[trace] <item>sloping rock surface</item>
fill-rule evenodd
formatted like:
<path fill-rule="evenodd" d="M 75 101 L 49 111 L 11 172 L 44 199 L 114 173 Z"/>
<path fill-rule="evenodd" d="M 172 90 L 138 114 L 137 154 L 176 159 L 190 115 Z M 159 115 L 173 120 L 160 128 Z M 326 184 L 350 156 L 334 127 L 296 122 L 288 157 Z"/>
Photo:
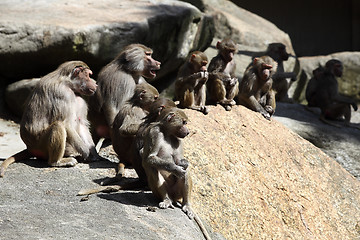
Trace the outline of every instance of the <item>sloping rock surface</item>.
<path fill-rule="evenodd" d="M 259 114 L 237 105 L 231 112 L 225 112 L 222 107 L 210 108 L 210 115 L 204 116 L 194 111 L 186 111 L 191 120 L 189 126 L 194 134 L 185 139 L 185 149 L 186 157 L 191 161 L 194 179 L 194 206 L 200 210 L 202 217 L 217 231 L 221 232 L 228 239 L 355 239 L 360 237 L 359 225 L 360 209 L 360 183 L 334 160 L 325 154 L 319 149 L 275 120 L 267 121 Z"/>
<path fill-rule="evenodd" d="M 213 231 L 213 239 L 222 239 L 222 235 L 227 239 L 354 239 L 360 238 L 360 183 L 334 160 L 297 134 L 291 131 L 276 120 L 267 121 L 259 114 L 237 105 L 229 113 L 219 106 L 210 106 L 210 113 L 205 116 L 197 111 L 185 110 L 190 119 L 189 126 L 191 134 L 184 139 L 185 157 L 190 161 L 193 180 L 193 206 L 203 220 Z M 0 207 L 3 213 L 0 217 L 0 239 L 19 238 L 118 239 L 204 239 L 195 224 L 189 220 L 179 209 L 158 210 L 156 201 L 148 191 L 129 191 L 91 196 L 88 201 L 80 202 L 81 197 L 74 196 L 80 189 L 94 187 L 105 177 L 114 175 L 114 162 L 101 162 L 90 164 L 80 164 L 73 168 L 49 168 L 45 164 L 32 160 L 24 163 L 16 163 L 10 166 L 4 178 L 0 180 Z M 16 135 L 5 142 L 1 141 L 0 154 L 5 150 L 14 149 L 19 142 L 16 128 L 4 130 L 0 136 L 0 140 L 9 135 Z M 129 179 L 135 177 L 133 170 L 127 170 L 126 175 Z M 156 212 L 147 211 L 149 206 L 155 208 Z M 2 124 L 15 125 L 0 120 Z M 113 157 L 110 151 L 106 157 Z"/>

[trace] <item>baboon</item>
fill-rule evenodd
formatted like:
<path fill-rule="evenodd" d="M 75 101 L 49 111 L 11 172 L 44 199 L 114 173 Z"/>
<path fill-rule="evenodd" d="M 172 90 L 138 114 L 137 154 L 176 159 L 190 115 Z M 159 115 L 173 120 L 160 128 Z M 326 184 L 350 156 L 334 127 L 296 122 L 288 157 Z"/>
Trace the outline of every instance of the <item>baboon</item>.
<path fill-rule="evenodd" d="M 275 92 L 275 97 L 276 101 L 287 102 L 291 103 L 294 101 L 288 97 L 288 90 L 290 87 L 290 82 L 288 82 L 287 78 L 291 78 L 291 82 L 296 80 L 296 74 L 293 72 L 285 72 L 284 70 L 283 61 L 287 61 L 289 57 L 289 55 L 286 50 L 286 46 L 284 44 L 280 43 L 271 43 L 270 45 L 269 43 L 267 50 L 265 54 L 269 56 L 276 61 L 278 65 L 276 73 L 272 75 L 273 83 L 272 87 Z"/>
<path fill-rule="evenodd" d="M 192 187 L 192 181 L 187 161 L 183 157 L 183 148 L 181 139 L 185 137 L 190 133 L 186 126 L 188 119 L 184 112 L 177 108 L 173 108 L 162 112 L 162 118 L 157 122 L 150 124 L 145 133 L 144 138 L 144 144 L 142 158 L 142 164 L 145 170 L 149 186 L 155 196 L 160 199 L 159 208 L 166 208 L 173 207 L 173 203 L 178 204 L 181 200 L 182 209 L 190 219 L 195 219 L 207 240 L 211 238 L 210 237 L 200 220 L 191 207 L 190 198 Z"/>
<path fill-rule="evenodd" d="M 229 111 L 235 103 L 234 98 L 238 94 L 238 90 L 239 82 L 235 75 L 236 65 L 234 58 L 234 55 L 236 51 L 236 46 L 234 42 L 230 39 L 226 39 L 222 41 L 218 41 L 216 46 L 218 50 L 218 54 L 211 61 L 208 68 L 209 74 L 209 79 L 207 83 L 208 95 L 208 99 L 216 103 L 220 103 L 225 109 Z"/>
<path fill-rule="evenodd" d="M 175 98 L 180 102 L 179 107 L 183 108 L 187 108 L 199 111 L 207 114 L 209 109 L 205 106 L 206 98 L 206 82 L 208 79 L 208 74 L 206 66 L 208 62 L 206 54 L 200 51 L 197 51 L 190 53 L 186 61 L 179 70 L 175 84 Z"/>
<path fill-rule="evenodd" d="M 341 127 L 338 125 L 327 121 L 327 119 L 331 120 L 335 120 L 344 117 L 345 121 L 345 125 L 353 127 L 350 123 L 351 115 L 351 105 L 356 112 L 357 110 L 357 105 L 355 101 L 349 98 L 340 95 L 338 91 L 338 83 L 336 77 L 341 77 L 343 73 L 343 66 L 342 62 L 336 59 L 332 59 L 327 61 L 324 68 L 320 67 L 314 70 L 314 78 L 308 83 L 306 91 L 306 98 L 308 102 L 308 107 L 318 107 L 321 109 L 321 113 L 320 120 L 328 124 L 338 127 Z"/>
<path fill-rule="evenodd" d="M 161 114 L 165 114 L 168 108 L 169 109 L 176 107 L 175 103 L 171 100 L 167 98 L 160 97 L 151 105 L 150 110 L 143 123 L 140 124 L 135 140 L 133 147 L 134 156 L 133 161 L 133 165 L 138 175 L 140 181 L 144 183 L 143 185 L 146 186 L 147 184 L 147 180 L 145 172 L 142 166 L 142 160 L 141 156 L 143 148 L 144 142 L 144 137 L 147 127 L 152 123 L 161 120 Z"/>
<path fill-rule="evenodd" d="M 263 56 L 258 58 L 254 58 L 253 63 L 246 69 L 242 80 L 239 87 L 239 91 L 238 100 L 239 104 L 246 106 L 248 108 L 261 113 L 266 119 L 270 120 L 270 117 L 274 114 L 276 106 L 274 93 L 272 89 L 272 75 L 276 72 L 277 64 L 271 57 L 267 56 Z"/>
<path fill-rule="evenodd" d="M 171 100 L 167 98 L 159 97 L 151 106 L 148 114 L 140 125 L 135 138 L 131 147 L 132 153 L 132 164 L 138 176 L 138 180 L 135 182 L 118 185 L 109 186 L 105 186 L 93 189 L 85 189 L 80 191 L 77 195 L 88 195 L 97 193 L 102 192 L 115 192 L 121 190 L 130 190 L 141 188 L 148 186 L 147 181 L 147 177 L 142 165 L 142 151 L 144 144 L 144 137 L 146 130 L 151 123 L 155 122 L 160 120 L 164 114 L 165 114 L 171 109 L 176 107 L 175 103 Z M 111 184 L 119 180 L 118 175 L 114 178 L 110 178 L 105 180 L 101 185 L 106 185 Z M 187 165 L 183 162 L 179 163 L 183 166 Z"/>
<path fill-rule="evenodd" d="M 113 122 L 120 109 L 125 102 L 131 98 L 134 92 L 136 84 L 145 82 L 145 78 L 152 79 L 156 77 L 156 71 L 160 69 L 160 63 L 152 58 L 152 49 L 140 44 L 131 44 L 123 49 L 117 57 L 100 71 L 97 81 L 98 86 L 98 90 L 94 96 L 89 99 L 89 119 L 93 126 L 93 134 L 96 139 L 103 137 L 110 138 L 110 134 Z"/>
<path fill-rule="evenodd" d="M 134 93 L 131 99 L 125 102 L 123 106 L 120 109 L 118 114 L 117 114 L 113 123 L 113 130 L 111 134 L 111 138 L 113 147 L 120 161 L 118 168 L 118 176 L 122 177 L 124 173 L 125 164 L 130 166 L 133 162 L 133 152 L 132 145 L 134 144 L 134 140 L 139 128 L 141 123 L 145 120 L 145 118 L 150 110 L 151 105 L 158 98 L 159 94 L 156 88 L 145 82 L 136 85 Z"/>
<path fill-rule="evenodd" d="M 0 176 L 3 176 L 7 166 L 13 162 L 32 157 L 47 159 L 50 166 L 64 167 L 77 165 L 77 160 L 75 157 L 80 157 L 86 160 L 94 160 L 100 158 L 97 153 L 89 129 L 89 124 L 87 120 L 87 103 L 77 94 L 88 96 L 93 95 L 97 88 L 95 81 L 89 77 L 93 73 L 84 62 L 78 61 L 70 61 L 62 64 L 54 71 L 41 78 L 29 98 L 20 124 L 20 136 L 28 148 L 10 157 L 3 162 L 1 166 Z"/>
<path fill-rule="evenodd" d="M 313 71 L 312 70 L 313 76 L 309 81 L 307 85 L 305 93 L 305 97 L 308 102 L 308 106 L 311 107 L 312 107 L 313 102 L 312 99 L 314 95 L 315 93 L 316 95 L 316 90 L 318 86 L 318 84 L 321 80 L 325 71 L 325 69 L 323 66 L 319 66 L 319 67 L 315 69 Z"/>

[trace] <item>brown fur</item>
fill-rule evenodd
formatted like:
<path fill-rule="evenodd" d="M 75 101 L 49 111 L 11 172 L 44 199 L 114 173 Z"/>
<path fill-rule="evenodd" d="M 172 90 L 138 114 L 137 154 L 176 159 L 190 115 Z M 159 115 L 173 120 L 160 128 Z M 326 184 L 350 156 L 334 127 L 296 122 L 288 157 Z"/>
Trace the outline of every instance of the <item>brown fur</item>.
<path fill-rule="evenodd" d="M 206 99 L 206 82 L 208 79 L 208 73 L 206 67 L 208 62 L 207 57 L 204 52 L 196 51 L 189 54 L 187 60 L 179 70 L 175 84 L 175 96 L 176 100 L 179 100 L 179 107 L 192 109 L 203 112 L 205 114 L 209 113 L 205 105 Z"/>
<path fill-rule="evenodd" d="M 291 81 L 295 81 L 296 79 L 296 74 L 293 72 L 285 72 L 284 70 L 283 61 L 287 61 L 289 56 L 289 55 L 286 50 L 286 46 L 284 44 L 280 43 L 271 43 L 268 47 L 266 52 L 265 55 L 267 55 L 274 59 L 277 63 L 278 65 L 276 73 L 274 74 L 272 78 L 273 80 L 273 84 L 272 88 L 274 89 L 275 93 L 275 97 L 277 101 L 293 103 L 293 100 L 289 98 L 288 93 L 288 89 L 290 88 L 290 84 L 291 82 L 288 82 L 287 78 L 291 78 Z"/>
<path fill-rule="evenodd" d="M 66 62 L 59 66 L 57 70 L 43 77 L 37 84 L 29 98 L 20 125 L 20 135 L 28 149 L 21 154 L 17 154 L 4 161 L 1 167 L 1 177 L 10 162 L 21 160 L 19 156 L 26 157 L 33 156 L 39 158 L 48 159 L 49 166 L 73 166 L 78 162 L 74 157 L 79 156 L 84 159 L 93 160 L 100 158 L 97 153 L 89 131 L 89 124 L 87 120 L 87 103 L 76 94 L 91 96 L 96 90 L 97 86 L 94 80 L 89 77 L 92 73 L 86 64 L 80 61 Z"/>
<path fill-rule="evenodd" d="M 140 44 L 131 44 L 123 49 L 123 51 L 111 62 L 101 70 L 98 76 L 97 82 L 99 86 L 97 91 L 94 97 L 90 98 L 89 105 L 89 118 L 94 128 L 93 134 L 97 139 L 102 137 L 109 138 L 113 122 L 120 109 L 126 101 L 130 99 L 134 92 L 136 85 L 145 81 L 144 77 L 152 79 L 156 77 L 155 70 L 160 70 L 160 63 L 151 57 L 152 51 L 150 48 Z"/>
<path fill-rule="evenodd" d="M 226 110 L 231 110 L 231 106 L 235 105 L 234 97 L 238 95 L 238 90 L 239 82 L 235 75 L 236 65 L 234 58 L 234 55 L 236 51 L 236 46 L 234 42 L 230 39 L 226 39 L 222 41 L 217 43 L 218 54 L 211 61 L 209 65 L 209 80 L 207 83 L 207 88 L 209 93 L 208 98 L 212 102 L 219 103 L 224 106 Z"/>
<path fill-rule="evenodd" d="M 120 161 L 118 169 L 118 175 L 123 176 L 124 172 L 124 168 L 127 164 L 131 165 L 133 162 L 133 148 L 134 140 L 140 126 L 140 124 L 144 122 L 147 115 L 150 110 L 151 106 L 158 97 L 159 95 L 158 91 L 152 86 L 145 82 L 144 83 L 138 84 L 135 88 L 134 94 L 131 99 L 124 103 L 124 105 L 120 108 L 119 112 L 115 118 L 113 125 L 113 130 L 111 136 L 113 147 Z"/>
<path fill-rule="evenodd" d="M 264 57 L 255 58 L 250 66 L 245 71 L 243 79 L 240 84 L 239 91 L 238 102 L 243 105 L 255 111 L 260 112 L 267 120 L 271 117 L 275 111 L 276 106 L 274 93 L 272 89 L 272 75 L 276 72 L 277 64 L 273 59 L 268 56 L 262 56 Z"/>

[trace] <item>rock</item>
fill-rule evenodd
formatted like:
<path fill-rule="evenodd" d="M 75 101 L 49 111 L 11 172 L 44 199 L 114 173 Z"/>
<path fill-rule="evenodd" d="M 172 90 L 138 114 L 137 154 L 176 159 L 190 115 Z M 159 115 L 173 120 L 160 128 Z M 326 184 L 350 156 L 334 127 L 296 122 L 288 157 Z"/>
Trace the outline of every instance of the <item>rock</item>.
<path fill-rule="evenodd" d="M 310 143 L 274 119 L 267 121 L 260 114 L 237 105 L 228 113 L 220 106 L 210 106 L 210 113 L 206 116 L 196 111 L 184 110 L 191 120 L 188 124 L 191 134 L 184 139 L 185 157 L 190 161 L 193 180 L 193 207 L 211 231 L 214 239 L 244 239 L 359 239 L 360 199 L 360 183 L 335 161 Z M 35 159 L 24 163 L 15 163 L 9 167 L 4 178 L 0 179 L 2 187 L 0 193 L 4 214 L 0 216 L 1 239 L 11 239 L 14 235 L 23 238 L 76 238 L 80 236 L 85 239 L 95 238 L 144 239 L 204 239 L 195 224 L 189 220 L 179 208 L 163 210 L 156 208 L 157 202 L 149 191 L 129 191 L 91 196 L 87 201 L 82 201 L 82 197 L 75 196 L 80 189 L 96 187 L 98 182 L 105 177 L 113 176 L 115 163 L 107 162 L 99 162 L 88 164 L 79 164 L 73 168 L 51 168 Z M 130 179 L 136 176 L 134 170 L 127 168 L 126 177 Z M 9 147 L 0 143 L 0 155 Z M 17 142 L 8 138 L 7 144 L 14 146 Z M 156 212 L 147 211 L 149 207 Z M 287 108 L 283 112 L 290 112 Z"/>
<path fill-rule="evenodd" d="M 210 113 L 204 117 L 202 113 L 189 110 L 184 110 L 190 119 L 189 126 L 191 130 L 190 136 L 184 139 L 185 155 L 192 165 L 194 189 L 193 204 L 203 219 L 207 221 L 214 230 L 223 234 L 226 239 L 355 239 L 360 237 L 360 233 L 356 230 L 360 220 L 360 182 L 339 165 L 336 161 L 328 156 L 319 149 L 275 120 L 268 121 L 259 114 L 240 106 L 235 106 L 230 112 L 226 112 L 221 106 L 210 107 Z"/>
<path fill-rule="evenodd" d="M 287 48 L 287 50 L 291 55 L 288 61 L 284 62 L 285 71 L 298 73 L 299 70 L 290 38 L 287 34 L 279 29 L 272 23 L 260 17 L 237 6 L 230 1 L 222 0 L 182 0 L 192 4 L 204 12 L 208 16 L 213 19 L 215 27 L 215 36 L 210 46 L 205 51 L 209 61 L 217 54 L 216 43 L 225 38 L 231 38 L 237 45 L 238 51 L 234 58 L 237 64 L 236 75 L 241 81 L 245 70 L 252 60 L 252 57 L 263 55 L 267 48 L 268 44 L 275 42 L 282 42 Z M 163 95 L 172 98 L 174 95 L 174 83 L 165 89 L 161 89 Z M 174 80 L 170 80 L 169 82 L 174 82 Z"/>
<path fill-rule="evenodd" d="M 0 228 L 0 239 L 14 239 L 14 235 L 19 239 L 132 239 L 136 240 L 145 239 L 153 239 L 166 240 L 170 239 L 199 240 L 204 238 L 195 222 L 190 220 L 180 208 L 170 209 L 158 209 L 158 202 L 149 190 L 128 191 L 105 194 L 90 195 L 87 200 L 80 196 L 76 196 L 81 189 L 97 188 L 99 182 L 105 178 L 114 176 L 116 163 L 112 162 L 113 152 L 107 147 L 99 153 L 111 160 L 109 161 L 95 162 L 88 164 L 82 162 L 71 168 L 56 168 L 47 166 L 46 161 L 32 160 L 12 164 L 7 170 L 4 178 L 0 178 L 0 197 L 1 201 Z M 0 163 L 8 157 L 25 148 L 25 144 L 21 141 L 19 134 L 19 124 L 0 118 Z M 137 176 L 134 169 L 126 169 L 125 176 L 130 181 Z M 212 233 L 210 228 L 208 227 L 213 240 L 224 240 L 220 233 Z M 207 227 L 207 222 L 203 221 Z"/>
<path fill-rule="evenodd" d="M 344 95 L 351 97 L 355 99 L 360 100 L 360 52 L 340 52 L 325 56 L 303 57 L 299 57 L 300 66 L 301 70 L 300 79 L 293 84 L 289 91 L 291 92 L 295 100 L 302 103 L 307 104 L 305 97 L 305 90 L 308 82 L 313 75 L 312 72 L 315 69 L 320 65 L 324 66 L 327 61 L 334 58 L 339 60 L 343 62 L 344 66 L 344 70 L 342 78 L 337 78 L 339 85 L 339 92 Z"/>
<path fill-rule="evenodd" d="M 285 71 L 294 71 L 296 59 L 294 58 L 295 54 L 288 34 L 279 29 L 272 23 L 259 16 L 239 7 L 230 1 L 220 0 L 186 0 L 190 3 L 202 10 L 208 15 L 212 16 L 214 20 L 215 30 L 215 38 L 210 46 L 206 51 L 206 53 L 210 59 L 217 54 L 216 43 L 219 40 L 230 37 L 237 43 L 239 52 L 235 57 L 237 68 L 236 74 L 241 79 L 246 68 L 250 64 L 252 56 L 261 56 L 266 50 L 269 43 L 280 42 L 286 46 L 287 50 L 292 56 L 288 61 L 284 62 Z"/>
<path fill-rule="evenodd" d="M 354 176 L 360 180 L 360 153 L 359 149 L 360 139 L 360 130 L 352 128 L 346 127 L 339 128 L 328 125 L 319 120 L 320 112 L 320 108 L 311 108 L 311 111 L 306 110 L 305 106 L 300 104 L 277 103 L 276 113 L 275 111 L 274 119 L 280 122 L 293 131 L 319 148 L 338 162 L 348 171 Z M 352 110 L 351 123 L 359 128 L 360 128 L 360 112 Z M 334 122 L 337 124 L 341 124 L 341 122 Z"/>
<path fill-rule="evenodd" d="M 13 1 L 1 1 L 0 6 L 0 59 L 1 63 L 0 70 L 4 78 L 12 80 L 42 76 L 53 70 L 64 61 L 77 59 L 85 61 L 96 74 L 103 66 L 112 60 L 121 50 L 125 46 L 131 43 L 140 42 L 154 49 L 154 58 L 162 62 L 162 69 L 159 73 L 159 77 L 177 69 L 191 49 L 205 49 L 211 42 L 213 25 L 198 9 L 187 3 L 176 1 L 163 0 L 155 1 L 132 1 L 128 0 L 119 2 L 115 0 L 105 1 L 68 0 L 44 1 L 38 0 L 32 1 L 17 0 Z"/>
<path fill-rule="evenodd" d="M 21 117 L 24 110 L 27 97 L 28 97 L 34 88 L 37 83 L 40 79 L 41 78 L 35 78 L 33 79 L 27 79 L 19 81 L 16 82 L 8 85 L 5 90 L 5 101 L 9 110 L 18 117 Z"/>

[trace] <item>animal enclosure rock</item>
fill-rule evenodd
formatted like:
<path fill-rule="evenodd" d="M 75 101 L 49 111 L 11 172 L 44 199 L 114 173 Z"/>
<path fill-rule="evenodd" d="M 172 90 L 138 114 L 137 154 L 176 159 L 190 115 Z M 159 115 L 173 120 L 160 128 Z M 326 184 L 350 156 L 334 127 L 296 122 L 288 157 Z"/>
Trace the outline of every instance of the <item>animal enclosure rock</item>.
<path fill-rule="evenodd" d="M 0 1 L 0 59 L 1 63 L 0 70 L 5 79 L 18 80 L 25 78 L 39 77 L 51 71 L 64 61 L 77 59 L 86 61 L 96 74 L 99 69 L 114 58 L 125 45 L 138 42 L 153 48 L 157 58 L 163 63 L 163 74 L 167 71 L 172 72 L 181 62 L 191 49 L 206 48 L 210 43 L 212 37 L 210 33 L 207 38 L 201 38 L 200 34 L 205 31 L 211 33 L 212 25 L 209 21 L 204 24 L 204 14 L 190 4 L 179 1 L 162 0 L 158 1 L 118 1 L 114 0 L 106 1 L 67 0 L 45 1 L 38 0 L 32 1 L 14 0 L 16 1 Z"/>
<path fill-rule="evenodd" d="M 360 182 L 351 175 L 334 160 L 325 154 L 319 149 L 275 120 L 268 121 L 259 114 L 241 106 L 234 106 L 231 112 L 225 112 L 221 106 L 211 107 L 209 113 L 205 118 L 200 112 L 185 110 L 190 120 L 189 124 L 190 134 L 184 141 L 185 158 L 190 161 L 193 174 L 193 203 L 194 207 L 213 229 L 223 234 L 226 239 L 357 239 L 360 235 L 356 229 L 360 216 Z"/>

